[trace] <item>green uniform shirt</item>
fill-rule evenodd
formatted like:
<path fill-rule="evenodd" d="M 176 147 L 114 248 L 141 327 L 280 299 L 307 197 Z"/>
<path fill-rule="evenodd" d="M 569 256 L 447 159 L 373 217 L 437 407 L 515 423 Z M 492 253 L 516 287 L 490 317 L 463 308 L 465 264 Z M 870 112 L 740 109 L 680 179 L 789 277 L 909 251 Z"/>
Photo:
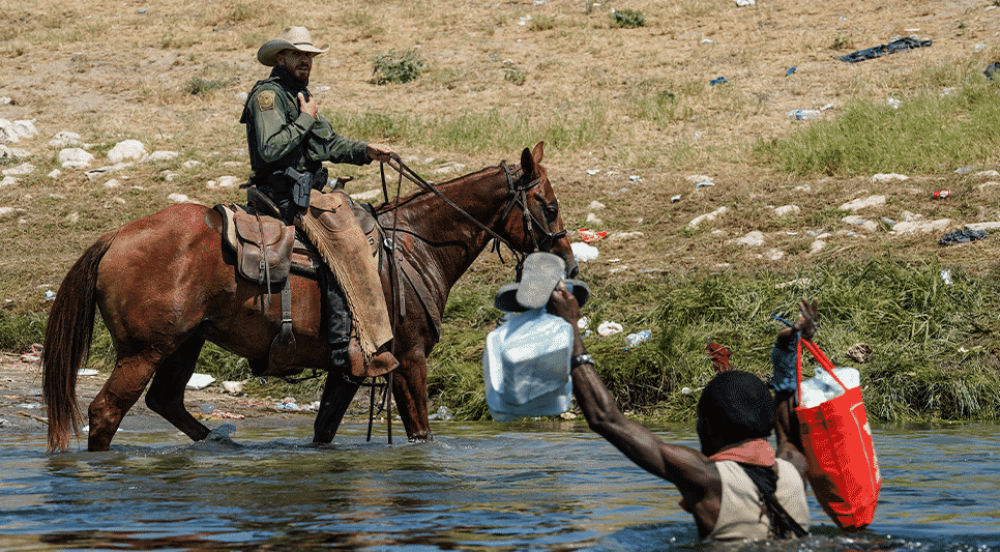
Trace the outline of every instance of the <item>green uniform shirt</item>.
<path fill-rule="evenodd" d="M 362 165 L 372 162 L 367 153 L 367 143 L 348 139 L 335 133 L 330 122 L 320 115 L 315 118 L 299 110 L 298 90 L 287 86 L 287 77 L 283 78 L 277 75 L 281 70 L 275 67 L 270 78 L 257 83 L 251 91 L 245 106 L 240 122 L 246 125 L 247 138 L 251 167 L 256 175 L 263 176 L 292 167 L 299 171 L 316 172 L 324 161 Z M 308 96 L 308 90 L 302 89 L 303 93 Z"/>

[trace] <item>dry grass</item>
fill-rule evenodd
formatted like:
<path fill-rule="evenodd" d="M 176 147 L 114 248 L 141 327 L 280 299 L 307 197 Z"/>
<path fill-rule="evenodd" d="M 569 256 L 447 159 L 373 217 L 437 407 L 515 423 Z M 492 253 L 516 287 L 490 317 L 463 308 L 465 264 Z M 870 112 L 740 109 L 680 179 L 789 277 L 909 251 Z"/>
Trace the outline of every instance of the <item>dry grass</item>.
<path fill-rule="evenodd" d="M 996 191 L 946 165 L 934 174 L 912 174 L 906 183 L 871 184 L 866 176 L 790 176 L 760 162 L 750 151 L 756 142 L 783 138 L 806 123 L 791 121 L 785 112 L 834 105 L 823 117 L 833 118 L 853 101 L 881 102 L 914 93 L 912 82 L 958 87 L 956 67 L 985 67 L 998 55 L 995 34 L 1000 13 L 986 0 L 802 2 L 798 0 L 759 0 L 756 7 L 739 8 L 730 0 L 670 2 L 616 0 L 590 10 L 582 0 L 513 1 L 497 3 L 449 1 L 320 1 L 294 7 L 268 0 L 196 2 L 67 2 L 9 0 L 0 29 L 0 94 L 14 101 L 0 107 L 0 119 L 33 119 L 40 136 L 15 146 L 31 150 L 36 172 L 0 190 L 0 205 L 24 209 L 0 222 L 0 300 L 11 299 L 15 311 L 45 311 L 40 286 L 57 286 L 69 265 L 101 232 L 169 205 L 168 194 L 177 191 L 205 204 L 243 200 L 237 190 L 208 188 L 204 183 L 223 175 L 245 177 L 249 172 L 240 115 L 243 93 L 268 71 L 254 59 L 257 47 L 289 25 L 309 26 L 317 42 L 331 42 L 331 52 L 317 59 L 311 86 L 329 117 L 353 121 L 373 113 L 412 118 L 427 128 L 445 127 L 463 115 L 483 117 L 492 112 L 526 121 L 522 144 L 502 140 L 467 143 L 417 136 L 349 135 L 354 138 L 390 142 L 402 155 L 438 161 L 415 163 L 425 175 L 445 162 L 460 162 L 472 169 L 516 159 L 520 148 L 547 140 L 546 160 L 569 226 L 645 234 L 641 239 L 600 242 L 601 258 L 584 269 L 609 281 L 719 266 L 773 270 L 873 257 L 918 258 L 982 269 L 992 267 L 997 251 L 995 240 L 954 248 L 939 248 L 937 233 L 895 237 L 884 232 L 832 238 L 824 252 L 810 257 L 807 230 L 850 230 L 837 207 L 854 198 L 886 194 L 887 206 L 863 214 L 900 219 L 905 211 L 962 223 L 999 220 Z M 139 139 L 151 150 L 177 151 L 177 160 L 137 166 L 90 181 L 78 170 L 66 170 L 56 181 L 44 176 L 58 165 L 47 141 L 60 130 L 77 131 L 102 166 L 104 153 L 122 139 Z M 411 84 L 376 86 L 372 81 L 372 58 L 381 52 L 417 49 L 429 70 Z M 856 64 L 841 63 L 832 57 L 912 34 L 934 39 L 934 46 Z M 608 6 L 641 11 L 647 24 L 635 29 L 619 29 L 610 20 Z M 354 191 L 376 188 L 377 168 L 338 167 L 337 172 L 359 175 Z M 685 231 L 688 220 L 725 205 L 731 210 L 716 222 Z M 754 229 L 766 232 L 765 248 L 744 248 L 731 241 Z M 785 219 L 773 216 L 770 207 L 796 203 L 802 211 Z M 717 186 L 696 189 L 686 176 L 708 174 Z M 586 223 L 592 200 L 602 201 L 601 223 Z M 954 194 L 948 201 L 930 201 L 930 191 L 946 187 Z M 784 250 L 783 259 L 767 260 L 766 249 Z M 108 178 L 120 180 L 122 188 L 104 188 Z M 726 76 L 727 85 L 708 86 L 718 76 Z M 191 159 L 202 164 L 187 170 L 180 164 Z"/>

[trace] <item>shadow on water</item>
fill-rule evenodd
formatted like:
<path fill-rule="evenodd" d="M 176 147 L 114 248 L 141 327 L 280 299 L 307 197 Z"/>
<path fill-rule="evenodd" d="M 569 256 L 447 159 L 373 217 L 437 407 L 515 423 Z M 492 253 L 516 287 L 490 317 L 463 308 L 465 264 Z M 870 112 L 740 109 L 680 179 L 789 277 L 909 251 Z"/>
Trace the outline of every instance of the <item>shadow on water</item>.
<path fill-rule="evenodd" d="M 257 550 L 530 551 L 572 550 L 646 552 L 654 550 L 834 552 L 851 551 L 984 552 L 1000 551 L 1000 426 L 884 428 L 876 433 L 884 480 L 877 519 L 868 532 L 850 537 L 837 532 L 810 495 L 814 535 L 803 541 L 720 546 L 699 543 L 690 515 L 679 508 L 677 491 L 638 468 L 582 425 L 452 423 L 434 429 L 440 437 L 433 443 L 388 445 L 365 441 L 365 427 L 344 427 L 333 445 L 313 446 L 307 428 L 239 430 L 224 424 L 204 442 L 191 443 L 170 432 L 131 433 L 106 453 L 44 454 L 43 436 L 0 434 L 0 550 Z M 669 427 L 658 431 L 666 441 L 698 446 L 692 427 Z"/>

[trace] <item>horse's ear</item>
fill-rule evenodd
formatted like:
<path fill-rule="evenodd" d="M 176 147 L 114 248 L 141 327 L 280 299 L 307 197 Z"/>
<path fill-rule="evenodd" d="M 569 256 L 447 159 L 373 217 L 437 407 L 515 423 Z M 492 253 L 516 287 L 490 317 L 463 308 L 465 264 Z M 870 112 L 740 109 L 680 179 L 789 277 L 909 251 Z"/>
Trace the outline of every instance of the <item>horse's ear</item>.
<path fill-rule="evenodd" d="M 544 153 L 543 151 L 544 145 L 544 141 L 539 141 L 541 142 L 537 143 L 532 153 L 533 158 L 534 158 L 536 163 L 540 163 L 542 161 Z"/>
<path fill-rule="evenodd" d="M 539 142 L 531 152 L 527 147 L 523 150 L 521 158 L 521 165 L 526 174 L 535 175 L 539 172 L 536 164 L 541 162 L 543 155 L 543 146 L 544 142 Z"/>

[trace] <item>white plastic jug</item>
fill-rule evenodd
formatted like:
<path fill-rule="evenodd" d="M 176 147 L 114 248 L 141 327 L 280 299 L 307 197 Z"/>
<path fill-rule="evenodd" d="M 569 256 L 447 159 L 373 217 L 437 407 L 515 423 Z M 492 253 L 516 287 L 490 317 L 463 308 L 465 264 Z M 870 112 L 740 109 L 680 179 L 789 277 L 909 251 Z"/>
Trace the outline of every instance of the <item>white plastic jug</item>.
<path fill-rule="evenodd" d="M 514 317 L 488 335 L 483 357 L 483 364 L 487 403 L 494 420 L 507 421 L 523 417 L 557 415 L 568 410 L 572 394 L 569 363 L 573 344 L 573 327 L 560 317 L 549 314 L 542 308 L 527 311 Z"/>
<path fill-rule="evenodd" d="M 836 382 L 831 375 L 821 368 L 815 367 L 815 377 L 802 380 L 802 395 L 799 399 L 799 405 L 803 408 L 811 408 L 844 394 L 845 389 Z M 848 367 L 837 367 L 832 371 L 848 389 L 858 387 L 860 383 L 860 374 L 857 369 Z"/>

